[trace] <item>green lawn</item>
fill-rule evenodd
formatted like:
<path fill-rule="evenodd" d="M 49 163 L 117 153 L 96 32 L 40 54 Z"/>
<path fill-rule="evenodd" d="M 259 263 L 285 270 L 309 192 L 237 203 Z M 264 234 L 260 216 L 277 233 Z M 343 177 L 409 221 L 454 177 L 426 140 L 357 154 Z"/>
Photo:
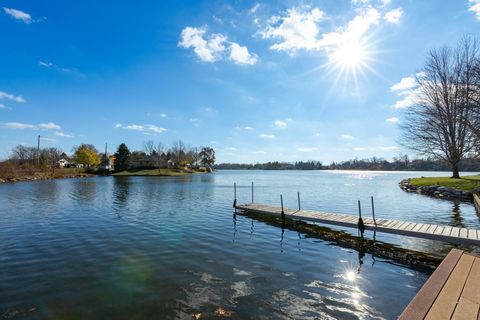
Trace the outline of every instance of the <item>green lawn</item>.
<path fill-rule="evenodd" d="M 409 180 L 411 184 L 418 187 L 423 186 L 431 186 L 435 185 L 469 191 L 480 187 L 480 174 L 475 176 L 466 176 L 459 179 L 455 179 L 448 177 L 435 177 L 413 178 Z"/>
<path fill-rule="evenodd" d="M 112 174 L 114 176 L 179 176 L 189 174 L 194 172 L 189 172 L 179 169 L 161 169 L 160 171 L 157 169 L 149 169 L 149 170 L 127 171 L 123 171 Z"/>

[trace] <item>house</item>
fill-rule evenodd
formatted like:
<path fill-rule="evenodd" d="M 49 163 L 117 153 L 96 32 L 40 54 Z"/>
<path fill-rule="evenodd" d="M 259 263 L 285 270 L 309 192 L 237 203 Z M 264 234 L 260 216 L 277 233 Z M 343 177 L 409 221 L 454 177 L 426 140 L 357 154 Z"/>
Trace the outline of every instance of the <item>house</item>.
<path fill-rule="evenodd" d="M 170 168 L 175 168 L 176 166 L 176 164 L 174 160 L 170 159 L 167 161 L 167 167 Z"/>
<path fill-rule="evenodd" d="M 64 158 L 62 158 L 56 162 L 56 164 L 59 168 L 63 168 L 68 167 L 70 166 L 70 162 Z"/>

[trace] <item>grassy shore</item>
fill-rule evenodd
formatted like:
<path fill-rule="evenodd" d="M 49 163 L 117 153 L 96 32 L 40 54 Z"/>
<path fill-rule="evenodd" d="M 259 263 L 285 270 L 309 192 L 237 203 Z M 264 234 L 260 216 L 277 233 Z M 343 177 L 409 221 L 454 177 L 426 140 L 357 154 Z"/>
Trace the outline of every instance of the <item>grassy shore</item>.
<path fill-rule="evenodd" d="M 441 186 L 445 187 L 459 189 L 457 190 L 471 191 L 475 189 L 480 188 L 480 175 L 473 176 L 469 176 L 461 177 L 460 179 L 456 179 L 448 177 L 430 177 L 414 178 L 410 179 L 410 184 L 417 187 L 430 186 Z"/>
<path fill-rule="evenodd" d="M 127 171 L 123 171 L 111 174 L 114 176 L 180 176 L 189 174 L 202 172 L 203 171 L 191 170 L 176 169 L 172 169 L 168 168 L 170 169 L 151 169 L 145 170 Z"/>

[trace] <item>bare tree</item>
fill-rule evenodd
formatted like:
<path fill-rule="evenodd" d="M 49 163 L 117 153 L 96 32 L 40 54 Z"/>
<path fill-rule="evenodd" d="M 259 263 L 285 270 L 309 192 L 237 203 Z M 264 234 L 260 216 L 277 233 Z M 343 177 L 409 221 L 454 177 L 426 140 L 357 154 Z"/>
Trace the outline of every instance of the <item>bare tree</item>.
<path fill-rule="evenodd" d="M 160 172 L 162 166 L 162 162 L 164 155 L 165 150 L 165 146 L 161 143 L 163 142 L 158 142 L 156 146 L 154 148 L 155 157 L 157 165 L 159 172 Z"/>
<path fill-rule="evenodd" d="M 402 144 L 422 155 L 429 155 L 450 163 L 453 178 L 459 178 L 459 164 L 461 159 L 475 148 L 475 138 L 468 121 L 472 116 L 472 108 L 467 107 L 472 99 L 465 93 L 470 93 L 472 84 L 467 76 L 472 70 L 471 58 L 478 54 L 477 46 L 468 38 L 464 38 L 458 47 L 452 49 L 447 47 L 431 50 L 428 55 L 424 68 L 417 76 L 418 94 L 415 104 L 407 109 L 404 122 L 401 126 L 403 130 Z"/>
<path fill-rule="evenodd" d="M 147 155 L 152 156 L 155 150 L 155 144 L 153 140 L 149 140 L 144 142 L 144 150 Z"/>

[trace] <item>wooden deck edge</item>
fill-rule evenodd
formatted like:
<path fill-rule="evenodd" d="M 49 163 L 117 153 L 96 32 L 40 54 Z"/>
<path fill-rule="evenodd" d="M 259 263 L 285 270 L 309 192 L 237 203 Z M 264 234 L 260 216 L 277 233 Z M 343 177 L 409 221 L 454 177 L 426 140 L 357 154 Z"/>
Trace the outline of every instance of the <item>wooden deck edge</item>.
<path fill-rule="evenodd" d="M 393 229 L 380 226 L 375 227 L 365 224 L 366 230 L 381 232 L 391 234 L 407 236 L 431 240 L 443 241 L 454 244 L 473 245 L 480 245 L 480 240 L 469 239 L 464 237 L 459 237 L 420 232 L 411 230 Z M 356 223 L 337 221 L 333 221 L 321 218 L 307 217 L 303 216 L 299 217 L 294 214 L 289 214 L 285 213 L 285 218 L 320 223 L 330 225 L 346 227 L 355 229 L 359 228 Z M 278 217 L 279 217 L 279 213 L 259 209 L 250 207 L 247 205 L 236 206 L 236 209 Z M 342 215 L 341 213 L 336 215 Z M 346 216 L 348 215 L 342 214 Z"/>
<path fill-rule="evenodd" d="M 398 320 L 417 320 L 424 319 L 453 270 L 463 254 L 463 250 L 453 249 L 450 252 L 418 292 L 399 317 Z"/>
<path fill-rule="evenodd" d="M 476 209 L 478 215 L 479 214 L 480 216 L 480 194 L 473 194 L 473 199 L 474 205 Z"/>

